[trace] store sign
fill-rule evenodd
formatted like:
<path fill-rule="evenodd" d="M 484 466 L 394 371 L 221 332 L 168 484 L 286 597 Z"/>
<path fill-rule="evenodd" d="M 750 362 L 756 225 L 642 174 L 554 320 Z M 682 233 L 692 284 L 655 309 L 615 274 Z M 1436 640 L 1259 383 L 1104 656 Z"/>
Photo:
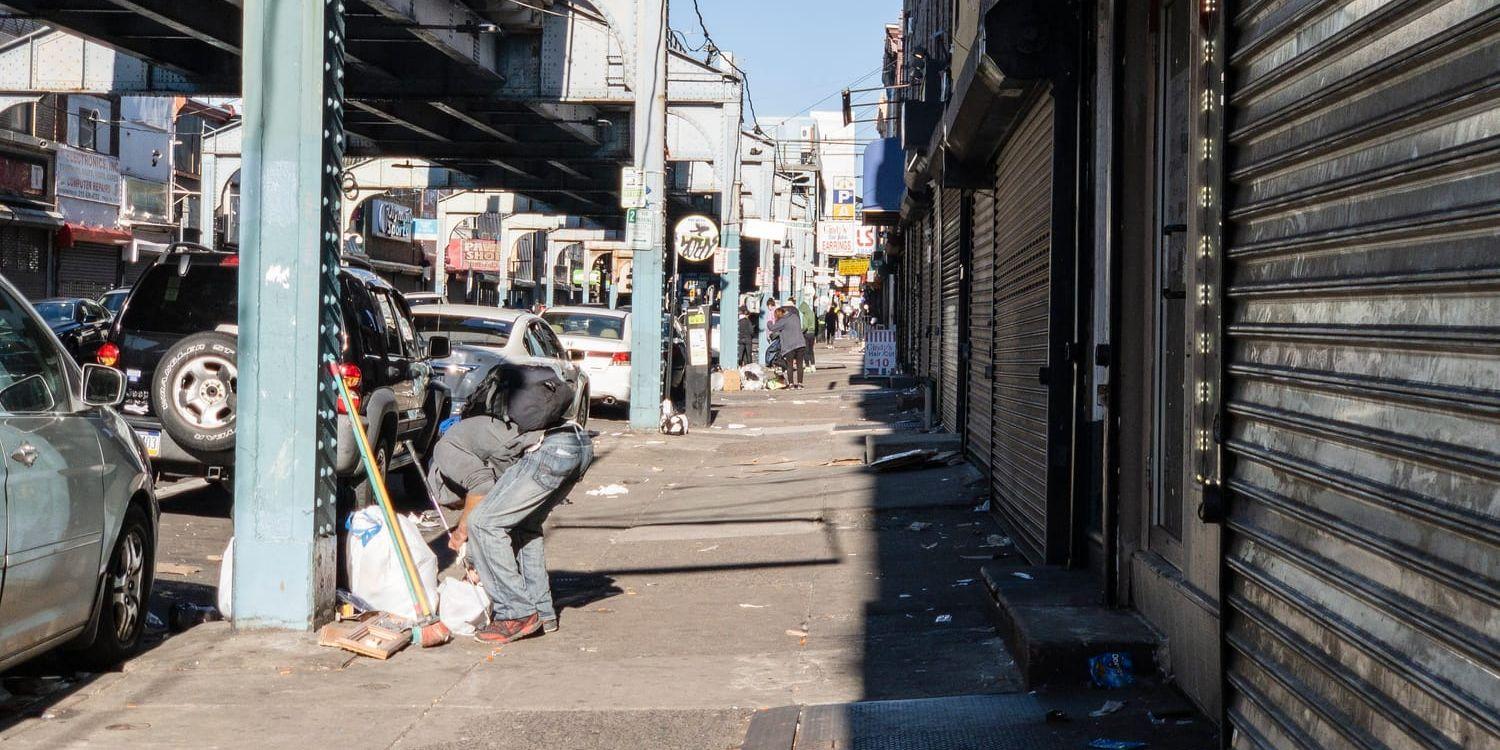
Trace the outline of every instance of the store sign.
<path fill-rule="evenodd" d="M 117 158 L 66 146 L 58 145 L 56 154 L 57 176 L 56 194 L 60 196 L 119 207 L 122 199 L 122 181 Z"/>
<path fill-rule="evenodd" d="M 448 267 L 456 271 L 472 271 L 494 273 L 500 272 L 500 244 L 493 240 L 455 240 L 449 242 L 446 255 Z"/>
<path fill-rule="evenodd" d="M 419 241 L 437 241 L 439 233 L 439 225 L 437 219 L 412 219 L 412 239 Z"/>
<path fill-rule="evenodd" d="M 864 276 L 869 270 L 870 266 L 870 262 L 868 258 L 847 258 L 839 261 L 838 266 L 838 274 L 842 276 Z"/>
<path fill-rule="evenodd" d="M 745 219 L 741 225 L 741 236 L 750 239 L 779 242 L 783 243 L 787 241 L 789 230 L 788 225 L 784 223 L 759 219 Z"/>
<path fill-rule="evenodd" d="M 877 245 L 878 227 L 864 225 L 850 221 L 824 221 L 817 224 L 818 239 L 817 243 L 818 251 L 829 257 L 847 257 L 872 255 Z"/>
<path fill-rule="evenodd" d="M 0 193 L 35 199 L 44 199 L 46 194 L 46 173 L 44 165 L 8 156 L 0 155 Z"/>
<path fill-rule="evenodd" d="M 370 229 L 373 236 L 408 242 L 413 241 L 413 208 L 382 200 L 372 200 L 370 204 Z"/>
<path fill-rule="evenodd" d="M 720 242 L 719 230 L 711 220 L 701 215 L 692 215 L 680 220 L 674 232 L 674 246 L 678 255 L 688 261 L 698 262 L 709 259 Z"/>
<path fill-rule="evenodd" d="M 851 220 L 855 218 L 856 198 L 856 183 L 854 177 L 838 177 L 833 180 L 832 205 L 832 218 L 837 219 Z"/>
<path fill-rule="evenodd" d="M 865 375 L 891 375 L 896 373 L 896 328 L 892 327 L 876 327 L 869 330 L 866 336 L 863 370 Z"/>

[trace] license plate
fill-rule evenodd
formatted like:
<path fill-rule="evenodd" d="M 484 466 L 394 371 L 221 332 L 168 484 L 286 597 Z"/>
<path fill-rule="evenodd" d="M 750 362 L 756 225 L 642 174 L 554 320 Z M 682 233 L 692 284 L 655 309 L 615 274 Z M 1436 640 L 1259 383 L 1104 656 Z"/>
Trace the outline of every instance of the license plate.
<path fill-rule="evenodd" d="M 158 457 L 160 450 L 160 433 L 155 431 L 136 430 L 137 435 L 145 449 L 148 457 Z"/>

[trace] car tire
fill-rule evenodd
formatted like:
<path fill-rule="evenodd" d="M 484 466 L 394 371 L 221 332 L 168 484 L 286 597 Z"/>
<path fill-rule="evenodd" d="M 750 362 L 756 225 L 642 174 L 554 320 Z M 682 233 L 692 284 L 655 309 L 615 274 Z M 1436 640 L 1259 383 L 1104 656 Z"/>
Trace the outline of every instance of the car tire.
<path fill-rule="evenodd" d="M 192 451 L 212 452 L 230 450 L 235 444 L 237 397 L 237 341 L 234 336 L 220 332 L 205 332 L 185 337 L 167 350 L 157 368 L 152 385 L 152 404 L 163 428 L 179 446 Z"/>
<path fill-rule="evenodd" d="M 587 428 L 591 412 L 591 394 L 586 390 L 579 402 L 578 410 L 575 419 L 580 427 Z"/>
<path fill-rule="evenodd" d="M 377 503 L 377 498 L 374 483 L 368 473 L 361 471 L 355 479 L 353 485 L 354 510 L 359 510 Z M 390 475 L 388 469 L 392 447 L 388 442 L 384 441 L 375 447 L 375 462 L 389 492 L 390 486 Z"/>
<path fill-rule="evenodd" d="M 101 585 L 105 587 L 101 599 L 93 641 L 68 657 L 78 667 L 87 671 L 105 671 L 134 654 L 139 648 L 144 630 L 154 575 L 155 538 L 147 515 L 140 506 L 132 504 L 127 508 Z"/>

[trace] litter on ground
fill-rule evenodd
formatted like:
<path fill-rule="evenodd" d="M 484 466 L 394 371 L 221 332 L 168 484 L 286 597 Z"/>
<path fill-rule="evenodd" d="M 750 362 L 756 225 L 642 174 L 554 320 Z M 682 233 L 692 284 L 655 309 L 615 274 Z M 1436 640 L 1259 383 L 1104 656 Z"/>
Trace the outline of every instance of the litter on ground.
<path fill-rule="evenodd" d="M 593 490 L 589 490 L 586 494 L 590 496 L 603 497 L 610 497 L 628 494 L 629 490 L 624 486 L 620 484 L 612 484 L 608 485 L 603 485 Z"/>

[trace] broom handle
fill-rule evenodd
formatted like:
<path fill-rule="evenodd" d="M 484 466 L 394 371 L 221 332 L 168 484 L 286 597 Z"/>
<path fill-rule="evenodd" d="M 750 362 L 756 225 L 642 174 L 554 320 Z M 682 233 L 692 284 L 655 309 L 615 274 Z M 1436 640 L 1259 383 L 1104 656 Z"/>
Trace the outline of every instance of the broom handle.
<path fill-rule="evenodd" d="M 442 507 L 426 481 L 427 477 L 424 475 L 422 484 L 424 493 L 438 515 L 438 518 L 450 540 L 453 538 L 452 530 L 449 526 Z M 422 456 L 417 451 L 410 439 L 403 441 L 403 445 L 416 463 L 420 474 Z"/>
<path fill-rule="evenodd" d="M 354 436 L 368 477 L 374 488 L 377 501 L 381 508 L 401 559 L 405 581 L 413 601 L 424 620 L 432 618 L 432 610 L 421 584 L 410 549 L 400 527 L 382 474 L 378 471 L 363 423 L 354 406 L 354 400 L 342 378 L 330 362 L 330 372 L 346 405 Z"/>

